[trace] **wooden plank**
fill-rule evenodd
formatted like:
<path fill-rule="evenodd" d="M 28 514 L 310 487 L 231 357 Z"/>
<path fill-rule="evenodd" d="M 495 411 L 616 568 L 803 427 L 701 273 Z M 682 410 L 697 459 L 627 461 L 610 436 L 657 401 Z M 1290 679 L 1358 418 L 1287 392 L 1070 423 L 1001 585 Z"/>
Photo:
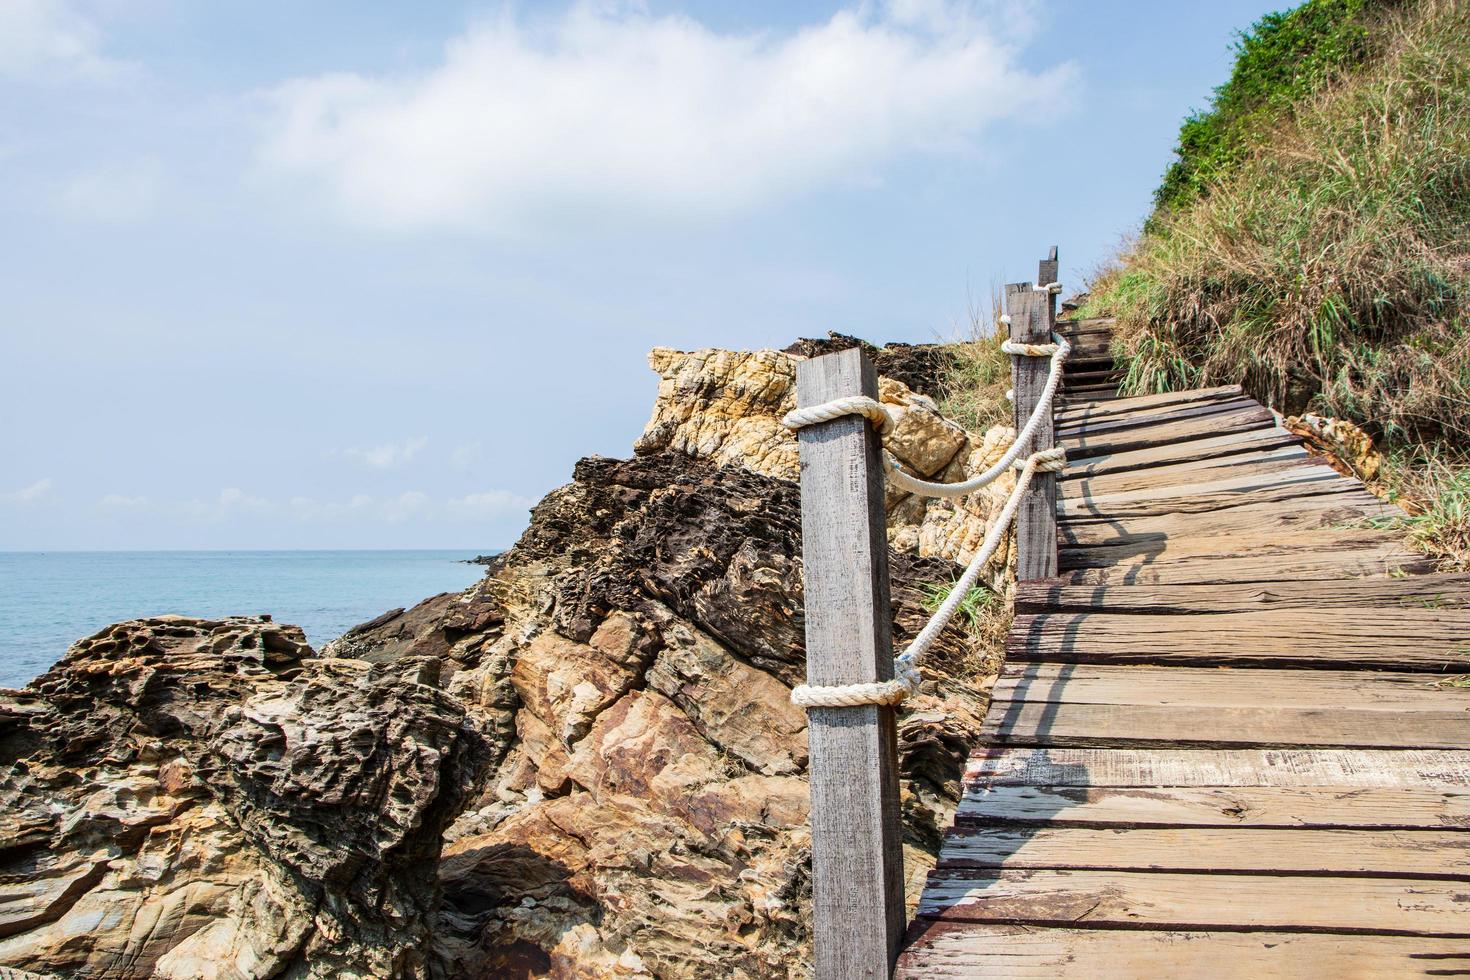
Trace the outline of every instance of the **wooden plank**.
<path fill-rule="evenodd" d="M 1446 688 L 1420 673 L 1373 671 L 1307 671 L 1242 668 L 1196 668 L 1047 663 L 1014 661 L 1006 664 L 992 687 L 992 703 L 1013 702 L 1251 708 L 1269 706 L 1273 709 L 1324 709 L 1407 714 L 1453 712 L 1470 718 L 1470 688 Z"/>
<path fill-rule="evenodd" d="M 1165 931 L 1060 928 L 928 921 L 901 961 L 895 980 L 970 980 L 981 977 L 1045 980 L 1130 980 L 1165 977 L 1175 980 L 1255 980 L 1266 977 L 1288 980 L 1347 978 L 1354 980 L 1385 980 L 1404 977 L 1461 975 L 1470 970 L 1470 941 L 1455 938 L 1342 935 L 1313 933 Z"/>
<path fill-rule="evenodd" d="M 1059 441 L 1067 450 L 1070 458 L 1081 459 L 1167 445 L 1197 438 L 1213 438 L 1233 433 L 1276 428 L 1275 418 L 1268 410 L 1260 407 L 1245 407 L 1222 413 L 1191 418 L 1153 427 L 1092 434 L 1085 431 L 1063 436 Z"/>
<path fill-rule="evenodd" d="M 1286 578 L 1301 580 L 1340 582 L 1372 576 L 1421 573 L 1433 570 L 1435 562 L 1425 556 L 1399 552 L 1397 557 L 1373 550 L 1347 554 L 1324 551 L 1278 559 L 1266 559 L 1255 557 L 1215 559 L 1207 562 L 1194 561 L 1142 563 L 1126 568 L 1084 568 L 1062 573 L 1060 579 L 1071 584 L 1096 586 L 1116 583 L 1167 586 L 1186 584 L 1271 582 Z"/>
<path fill-rule="evenodd" d="M 962 921 L 1027 922 L 1061 925 L 1084 923 L 1091 928 L 1156 926 L 1202 930 L 1242 928 L 1470 937 L 1470 890 L 1459 883 L 1417 879 L 1331 878 L 1292 876 L 1163 874 L 1147 872 L 1044 870 L 1040 871 L 957 872 L 932 874 L 919 902 L 918 915 Z"/>
<path fill-rule="evenodd" d="M 1018 580 L 1049 578 L 1056 574 L 1056 524 L 1057 506 L 1056 473 L 1036 472 L 1017 510 L 1015 520 L 1015 543 Z M 1050 294 L 1037 292 L 1029 282 L 1006 286 L 1006 306 L 1010 319 L 1010 339 L 1020 343 L 1040 344 L 1050 341 L 1052 316 L 1049 312 L 1052 300 Z M 1050 362 L 1048 358 L 1013 356 L 1014 422 L 1019 432 L 1039 402 L 1049 374 Z M 1049 411 L 1035 430 L 1030 449 L 1033 453 L 1054 446 L 1052 419 Z"/>
<path fill-rule="evenodd" d="M 1079 422 L 1094 419 L 1101 420 L 1150 413 L 1160 409 L 1190 404 L 1204 403 L 1241 398 L 1245 392 L 1238 384 L 1217 387 L 1139 396 L 1127 396 L 1103 405 L 1078 407 L 1057 412 L 1057 423 L 1069 425 Z"/>
<path fill-rule="evenodd" d="M 1081 827 L 1055 828 L 1044 826 L 963 827 L 946 833 L 940 860 L 941 869 L 1043 869 L 1138 870 L 1202 873 L 1218 872 L 1318 874 L 1412 878 L 1470 879 L 1470 843 L 1462 833 L 1447 831 L 1277 830 L 1268 829 L 1202 828 L 1097 829 Z"/>
<path fill-rule="evenodd" d="M 1159 427 L 1176 423 L 1230 412 L 1253 411 L 1262 408 L 1255 400 L 1245 396 L 1226 400 L 1197 402 L 1157 409 L 1147 413 L 1121 415 L 1108 418 L 1092 418 L 1078 421 L 1070 420 L 1064 424 L 1058 422 L 1058 435 L 1063 438 L 1076 438 L 1086 435 L 1097 435 L 1135 429 Z"/>
<path fill-rule="evenodd" d="M 1378 608 L 1470 608 L 1470 574 L 1439 574 L 1343 581 L 1326 588 L 1315 582 L 1283 581 L 1249 584 L 1183 585 L 1163 587 L 1140 585 L 1075 586 L 1053 580 L 1022 583 L 1016 588 L 1015 607 L 1016 613 L 1059 612 L 1093 612 L 1159 614 L 1228 613 L 1273 609 Z"/>
<path fill-rule="evenodd" d="M 1080 514 L 1111 516 L 1120 504 L 1135 504 L 1140 502 L 1227 495 L 1238 497 L 1260 490 L 1276 489 L 1307 483 L 1330 483 L 1334 490 L 1362 490 L 1361 482 L 1342 476 L 1328 466 L 1297 463 L 1281 468 L 1242 466 L 1211 478 L 1192 473 L 1182 479 L 1141 487 L 1124 486 L 1099 492 L 1089 489 L 1087 481 L 1074 481 L 1063 500 L 1062 511 Z M 1190 513 L 1186 510 L 1176 510 L 1172 513 Z"/>
<path fill-rule="evenodd" d="M 1190 493 L 1186 487 L 1169 496 L 1141 495 L 1129 498 L 1111 498 L 1106 502 L 1091 500 L 1070 500 L 1059 503 L 1059 516 L 1071 523 L 1082 521 L 1109 523 L 1144 517 L 1205 513 L 1240 506 L 1258 506 L 1269 503 L 1278 505 L 1306 497 L 1331 497 L 1334 504 L 1373 503 L 1377 500 L 1366 492 L 1359 481 L 1340 477 L 1280 485 L 1260 485 L 1258 481 L 1238 488 Z"/>
<path fill-rule="evenodd" d="M 1263 749 L 1218 750 L 1057 748 L 1045 750 L 994 747 L 981 749 L 968 761 L 964 780 L 992 785 L 1016 785 L 1123 787 L 1212 786 L 1385 788 L 1470 790 L 1470 750 Z"/>
<path fill-rule="evenodd" d="M 1267 451 L 1238 454 L 1221 458 L 1198 460 L 1141 469 L 1065 478 L 1059 481 L 1059 495 L 1067 499 L 1090 494 L 1094 495 L 1164 486 L 1177 486 L 1185 482 L 1217 480 L 1236 475 L 1288 471 L 1295 467 L 1314 467 L 1329 468 L 1318 458 L 1299 446 L 1282 446 Z"/>
<path fill-rule="evenodd" d="M 1254 557 L 1262 558 L 1277 557 L 1288 559 L 1313 552 L 1350 556 L 1354 566 L 1366 559 L 1384 561 L 1399 557 L 1412 557 L 1398 533 L 1365 529 L 1343 530 L 1282 531 L 1275 533 L 1253 533 L 1227 537 L 1212 535 L 1161 538 L 1140 536 L 1115 543 L 1066 548 L 1062 555 L 1061 570 L 1081 568 L 1119 569 L 1166 561 L 1206 563 L 1218 559 Z"/>
<path fill-rule="evenodd" d="M 1470 715 L 1464 707 L 1447 705 L 1439 711 L 1401 712 L 1341 708 L 1281 707 L 1276 705 L 1212 707 L 1163 705 L 1019 702 L 993 702 L 982 729 L 982 737 L 992 744 L 1024 746 L 1133 747 L 1153 746 L 1270 747 L 1456 748 L 1470 743 Z"/>
<path fill-rule="evenodd" d="M 1059 540 L 1065 545 L 1075 547 L 1119 544 L 1136 538 L 1153 537 L 1161 540 L 1175 537 L 1195 537 L 1207 534 L 1240 535 L 1274 530 L 1307 530 L 1315 528 L 1341 530 L 1359 526 L 1369 517 L 1402 516 L 1402 510 L 1365 494 L 1351 495 L 1335 494 L 1327 496 L 1296 498 L 1288 509 L 1271 502 L 1241 505 L 1205 513 L 1185 514 L 1168 513 L 1110 521 L 1077 518 L 1059 521 Z"/>
<path fill-rule="evenodd" d="M 1470 792 L 1421 788 L 1307 787 L 1062 787 L 1026 785 L 1010 786 L 966 787 L 955 817 L 957 825 L 996 822 L 1142 827 L 1224 826 L 1288 828 L 1303 827 L 1338 828 L 1470 830 Z"/>
<path fill-rule="evenodd" d="M 1291 610 L 1181 616 L 1138 616 L 1107 614 L 1042 614 L 1017 617 L 1006 641 L 1007 658 L 1046 661 L 1222 665 L 1229 666 L 1378 667 L 1403 671 L 1464 672 L 1470 655 L 1470 610 L 1364 609 L 1349 617 L 1330 611 Z"/>
<path fill-rule="evenodd" d="M 888 706 L 810 709 L 809 714 L 815 975 L 824 980 L 851 977 L 887 977 L 904 928 L 904 892 L 894 711 Z M 864 419 L 850 416 L 802 429 L 799 433 L 808 684 L 838 685 L 891 679 L 893 667 L 883 481 L 878 438 Z M 805 407 L 848 395 L 878 396 L 876 371 L 858 348 L 797 363 L 797 405 Z"/>
<path fill-rule="evenodd" d="M 1194 439 L 1181 439 L 1167 445 L 1147 447 L 1120 452 L 1097 454 L 1086 457 L 1069 458 L 1065 478 L 1079 478 L 1104 473 L 1119 472 L 1207 459 L 1214 459 L 1286 446 L 1302 446 L 1299 438 L 1279 427 L 1226 434 L 1209 433 Z"/>

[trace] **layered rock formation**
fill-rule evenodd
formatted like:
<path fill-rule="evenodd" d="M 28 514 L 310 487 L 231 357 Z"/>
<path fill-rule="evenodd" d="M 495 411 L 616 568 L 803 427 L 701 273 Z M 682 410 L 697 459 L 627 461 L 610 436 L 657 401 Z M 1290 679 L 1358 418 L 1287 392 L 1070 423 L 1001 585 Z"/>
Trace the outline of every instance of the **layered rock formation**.
<path fill-rule="evenodd" d="M 412 975 L 425 970 L 428 933 L 439 904 L 435 867 L 442 831 L 483 766 L 483 740 L 457 702 L 433 685 L 433 662 L 407 658 L 386 668 L 355 660 L 316 660 L 300 630 L 253 617 L 211 621 L 168 617 L 117 624 L 74 646 L 65 659 L 23 692 L 0 696 L 0 757 L 10 764 L 0 785 L 0 963 L 46 976 L 145 977 L 334 977 Z"/>
<path fill-rule="evenodd" d="M 50 674 L 0 706 L 0 762 L 16 760 L 1 789 L 11 901 L 0 910 L 0 965 L 82 976 L 786 977 L 806 974 L 809 898 L 805 718 L 788 697 L 805 672 L 795 440 L 778 422 L 792 404 L 795 360 L 850 339 L 833 338 L 793 352 L 655 351 L 650 360 L 662 380 L 653 416 L 632 460 L 587 459 L 536 507 L 524 536 L 474 587 L 379 616 L 312 655 L 297 631 L 259 620 L 155 620 L 120 625 L 76 646 Z M 908 868 L 918 884 L 954 804 L 991 666 L 970 632 L 952 626 L 921 666 L 927 683 L 899 718 Z M 963 507 L 889 498 L 895 636 L 911 637 L 981 537 L 1010 477 Z M 900 420 L 891 447 L 906 469 L 949 481 L 981 469 L 1003 451 L 1008 433 L 969 434 L 940 418 L 930 397 L 889 376 L 881 395 Z M 932 350 L 878 351 L 921 387 Z"/>

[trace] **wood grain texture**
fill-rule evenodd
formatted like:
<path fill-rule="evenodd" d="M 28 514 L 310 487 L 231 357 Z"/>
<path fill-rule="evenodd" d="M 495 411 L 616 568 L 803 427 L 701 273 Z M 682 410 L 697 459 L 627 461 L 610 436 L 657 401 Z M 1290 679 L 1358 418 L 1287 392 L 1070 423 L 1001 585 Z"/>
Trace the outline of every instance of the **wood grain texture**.
<path fill-rule="evenodd" d="M 1206 668 L 1044 663 L 1013 661 L 1006 664 L 992 690 L 992 700 L 1057 704 L 1132 705 L 1189 708 L 1339 709 L 1362 712 L 1384 712 L 1396 715 L 1450 711 L 1470 716 L 1470 687 L 1447 687 L 1419 672 L 1283 670 L 1240 668 Z"/>
<path fill-rule="evenodd" d="M 1090 927 L 1133 927 L 1140 923 L 1184 929 L 1242 928 L 1470 937 L 1470 890 L 1460 883 L 1417 879 L 1337 878 L 1216 874 L 1200 875 L 1102 871 L 1045 870 L 935 873 L 931 878 L 918 908 L 918 915 L 968 921 L 1052 923 L 1058 925 L 1085 924 Z"/>
<path fill-rule="evenodd" d="M 1070 426 L 1090 420 L 1101 420 L 1150 413 L 1162 408 L 1240 398 L 1244 393 L 1240 385 L 1230 385 L 1179 392 L 1119 398 L 1104 404 L 1092 405 L 1079 405 L 1058 411 L 1055 416 L 1058 426 Z"/>
<path fill-rule="evenodd" d="M 1162 614 L 1226 613 L 1286 609 L 1437 608 L 1470 609 L 1470 574 L 1436 574 L 1341 581 L 1327 588 L 1313 582 L 1277 581 L 1249 584 L 1183 585 L 1160 587 L 1149 585 L 1066 585 L 1055 580 L 1018 584 L 1015 601 L 1016 612 L 1026 614 L 1046 611 Z"/>
<path fill-rule="evenodd" d="M 1442 789 L 1470 792 L 1470 750 L 1258 749 L 1216 750 L 1150 748 L 1146 750 L 1073 748 L 1032 749 L 989 747 L 979 750 L 968 762 L 964 779 L 978 785 L 1018 785 L 1124 787 L 1218 786 Z"/>
<path fill-rule="evenodd" d="M 895 976 L 899 980 L 971 980 L 978 977 L 1024 980 L 1137 980 L 1141 978 L 1169 978 L 1173 980 L 1298 980 L 1332 978 L 1375 980 L 1421 976 L 1457 976 L 1470 971 L 1470 939 L 1275 932 L 1217 932 L 1055 928 L 1042 930 L 1031 925 L 1004 925 L 926 921 Z"/>
<path fill-rule="evenodd" d="M 888 706 L 811 709 L 809 723 L 815 975 L 823 979 L 888 976 L 904 926 L 903 878 L 894 711 Z M 802 429 L 799 436 L 808 684 L 819 685 L 862 683 L 892 678 L 892 649 L 883 484 L 877 437 L 861 417 L 847 417 Z M 797 405 L 808 406 L 850 395 L 878 396 L 876 372 L 859 348 L 800 362 L 797 368 Z"/>
<path fill-rule="evenodd" d="M 1182 828 L 1113 829 L 997 826 L 960 828 L 946 834 L 942 870 L 982 868 L 1011 869 L 1145 870 L 1190 873 L 1234 872 L 1430 878 L 1470 880 L 1470 842 L 1463 833 L 1448 831 L 1287 830 L 1198 827 Z"/>
<path fill-rule="evenodd" d="M 1144 787 L 1004 786 L 968 787 L 956 813 L 956 824 L 1011 822 L 1137 827 L 1222 826 L 1291 828 L 1304 827 L 1337 828 L 1470 830 L 1470 791 L 1419 788 L 1339 787 Z"/>
<path fill-rule="evenodd" d="M 1006 642 L 1007 658 L 1057 661 L 1256 666 L 1265 664 L 1349 668 L 1361 667 L 1454 673 L 1463 668 L 1470 611 L 1455 609 L 1402 609 L 1364 609 L 1350 619 L 1329 613 L 1292 610 L 1168 617 L 1083 613 L 1047 613 L 1017 617 Z"/>
<path fill-rule="evenodd" d="M 1015 520 L 1015 544 L 1017 560 L 1017 579 L 1022 580 L 1049 578 L 1056 574 L 1056 544 L 1057 493 L 1055 472 L 1036 472 L 1017 510 Z M 1022 343 L 1040 344 L 1049 342 L 1051 332 L 1050 295 L 1034 291 L 1030 283 L 1019 283 L 1006 286 L 1006 308 L 1010 318 L 1010 339 Z M 1014 424 L 1019 431 L 1037 406 L 1049 375 L 1050 361 L 1046 358 L 1013 356 Z M 1052 418 L 1048 414 L 1037 428 L 1029 452 L 1050 448 L 1054 445 Z"/>
<path fill-rule="evenodd" d="M 1463 708 L 1447 707 L 1437 711 L 1410 712 L 1382 711 L 1348 708 L 1280 707 L 1273 705 L 1208 707 L 1163 705 L 1018 702 L 994 702 L 981 732 L 989 743 L 1024 746 L 1062 746 L 1341 747 L 1411 747 L 1456 748 L 1470 743 L 1470 716 Z"/>

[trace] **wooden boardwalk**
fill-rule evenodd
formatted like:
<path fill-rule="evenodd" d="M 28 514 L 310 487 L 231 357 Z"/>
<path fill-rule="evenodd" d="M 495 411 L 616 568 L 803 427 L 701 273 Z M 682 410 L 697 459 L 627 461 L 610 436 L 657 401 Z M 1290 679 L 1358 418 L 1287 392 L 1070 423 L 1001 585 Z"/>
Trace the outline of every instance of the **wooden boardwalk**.
<path fill-rule="evenodd" d="M 1117 398 L 1104 320 L 1064 323 L 1076 348 L 1055 425 L 1070 462 L 1058 486 L 1059 578 L 1020 585 L 1016 620 L 960 807 L 899 962 L 898 977 L 1470 977 L 1470 688 L 1450 683 L 1470 671 L 1470 576 L 1436 574 L 1392 532 L 1365 528 L 1363 519 L 1396 512 L 1307 452 L 1265 409 L 1233 387 L 1136 398 Z"/>

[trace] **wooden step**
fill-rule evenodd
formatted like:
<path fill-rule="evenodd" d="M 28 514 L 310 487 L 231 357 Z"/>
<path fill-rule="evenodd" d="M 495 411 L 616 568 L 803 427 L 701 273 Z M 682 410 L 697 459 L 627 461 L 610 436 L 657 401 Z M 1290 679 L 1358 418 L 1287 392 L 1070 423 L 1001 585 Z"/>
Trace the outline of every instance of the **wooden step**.
<path fill-rule="evenodd" d="M 1134 980 L 1158 977 L 1173 980 L 1257 980 L 1261 978 L 1350 978 L 1368 980 L 1422 976 L 1454 976 L 1470 971 L 1470 940 L 1443 938 L 1272 932 L 1218 932 L 1056 928 L 1042 929 L 1029 925 L 926 922 L 898 965 L 895 980 L 935 980 L 939 978 L 1032 978 L 1036 980 Z"/>
<path fill-rule="evenodd" d="M 1441 574 L 1341 581 L 1326 589 L 1314 582 L 1280 581 L 1252 584 L 1180 585 L 1164 587 L 1122 584 L 1102 586 L 1066 585 L 1056 581 L 1021 582 L 1016 586 L 1015 607 L 1016 613 L 1061 612 L 1090 612 L 1187 615 L 1197 613 L 1223 613 L 1286 609 L 1437 608 L 1470 609 L 1470 574 Z"/>
<path fill-rule="evenodd" d="M 1290 610 L 1166 617 L 1090 613 L 1017 616 L 1006 641 L 1007 658 L 1056 662 L 1088 662 L 1301 667 L 1373 668 L 1462 673 L 1470 662 L 1470 611 L 1426 609 L 1368 609 L 1348 617 L 1335 610 Z"/>

